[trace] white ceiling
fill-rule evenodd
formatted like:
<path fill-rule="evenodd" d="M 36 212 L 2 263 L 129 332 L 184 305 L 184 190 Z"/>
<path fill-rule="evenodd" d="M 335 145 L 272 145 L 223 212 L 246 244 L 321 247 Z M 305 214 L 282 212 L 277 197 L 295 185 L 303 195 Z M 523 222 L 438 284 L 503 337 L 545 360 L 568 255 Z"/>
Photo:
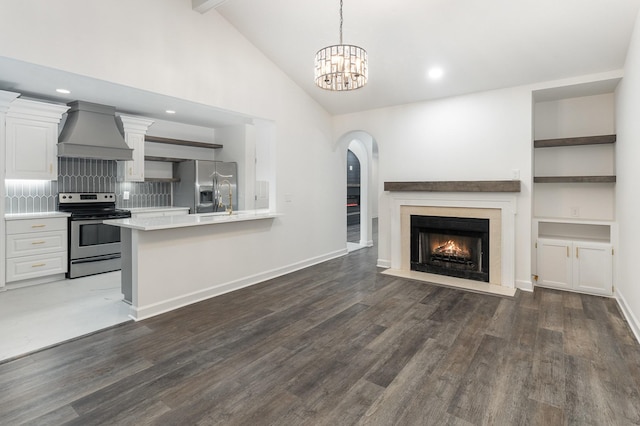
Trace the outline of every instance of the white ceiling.
<path fill-rule="evenodd" d="M 369 82 L 363 89 L 347 92 L 328 92 L 313 85 L 313 61 L 316 51 L 339 41 L 339 0 L 302 1 L 298 0 L 228 0 L 215 9 L 317 101 L 333 115 L 518 85 L 547 81 L 620 69 L 623 67 L 629 40 L 640 5 L 639 0 L 344 0 L 344 43 L 359 45 L 369 52 Z M 431 66 L 441 66 L 446 74 L 440 81 L 430 81 L 425 75 Z"/>
<path fill-rule="evenodd" d="M 344 42 L 367 48 L 370 60 L 369 83 L 363 89 L 347 92 L 328 92 L 313 85 L 313 58 L 318 49 L 338 42 L 339 0 L 224 0 L 215 10 L 220 13 L 330 113 L 339 114 L 524 84 L 534 83 L 621 69 L 640 4 L 640 0 L 396 0 L 392 2 L 379 0 L 344 0 Z M 76 99 L 116 106 L 120 112 L 211 128 L 225 125 L 251 122 L 252 118 L 209 106 L 118 85 L 7 58 L 0 57 L 0 88 L 41 98 L 50 91 L 52 82 L 73 87 L 73 95 L 49 95 L 47 99 L 63 103 Z M 566 89 L 575 96 L 614 91 L 616 79 L 600 84 L 580 85 Z M 434 64 L 443 67 L 446 74 L 440 81 L 430 81 L 425 74 Z M 559 96 L 557 90 L 535 92 L 537 102 Z M 179 116 L 169 117 L 164 109 L 180 110 Z M 212 0 L 195 0 L 204 4 L 218 3 Z"/>

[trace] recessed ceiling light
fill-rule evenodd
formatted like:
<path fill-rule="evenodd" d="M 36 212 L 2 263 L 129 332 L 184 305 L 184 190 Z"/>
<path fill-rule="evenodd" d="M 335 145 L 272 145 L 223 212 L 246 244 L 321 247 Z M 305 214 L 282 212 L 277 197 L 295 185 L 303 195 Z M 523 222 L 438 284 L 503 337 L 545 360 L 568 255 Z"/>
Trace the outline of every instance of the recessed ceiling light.
<path fill-rule="evenodd" d="M 174 114 L 177 112 L 174 110 L 166 110 L 165 112 L 168 114 Z"/>
<path fill-rule="evenodd" d="M 57 88 L 59 89 L 56 89 L 56 92 L 63 94 L 70 94 L 71 92 L 70 90 L 61 88 Z"/>
<path fill-rule="evenodd" d="M 444 71 L 443 69 L 438 67 L 434 67 L 429 70 L 428 73 L 429 78 L 434 79 L 439 79 L 444 75 Z"/>

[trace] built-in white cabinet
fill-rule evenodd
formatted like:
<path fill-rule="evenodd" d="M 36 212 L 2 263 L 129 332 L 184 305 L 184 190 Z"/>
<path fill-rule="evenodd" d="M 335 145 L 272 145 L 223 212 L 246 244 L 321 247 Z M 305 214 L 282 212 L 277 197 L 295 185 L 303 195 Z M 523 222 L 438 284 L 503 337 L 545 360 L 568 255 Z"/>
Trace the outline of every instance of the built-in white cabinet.
<path fill-rule="evenodd" d="M 57 153 L 58 131 L 59 124 L 63 115 L 69 108 L 65 105 L 59 105 L 18 98 L 11 103 L 6 115 L 6 179 L 31 179 L 56 180 L 58 176 L 57 165 Z"/>
<path fill-rule="evenodd" d="M 611 295 L 613 278 L 612 259 L 613 254 L 612 245 L 607 243 L 550 239 L 540 238 L 537 243 L 537 284 L 542 286 L 602 295 Z"/>
<path fill-rule="evenodd" d="M 6 279 L 7 283 L 63 274 L 67 272 L 67 217 L 56 217 L 54 218 L 35 218 L 6 221 Z"/>
<path fill-rule="evenodd" d="M 613 294 L 613 258 L 617 237 L 615 210 L 616 176 L 615 157 L 616 136 L 615 121 L 615 97 L 613 91 L 609 93 L 593 92 L 591 84 L 573 86 L 570 92 L 561 87 L 534 92 L 534 133 L 533 150 L 534 162 L 533 195 L 533 241 L 536 245 L 532 258 L 532 267 L 535 285 L 593 294 L 608 295 Z"/>
<path fill-rule="evenodd" d="M 124 138 L 129 148 L 133 149 L 133 161 L 118 161 L 118 179 L 121 181 L 136 182 L 143 182 L 145 178 L 144 170 L 145 166 L 145 152 L 144 145 L 146 132 L 154 121 L 144 118 L 119 115 L 121 121 L 124 134 Z"/>

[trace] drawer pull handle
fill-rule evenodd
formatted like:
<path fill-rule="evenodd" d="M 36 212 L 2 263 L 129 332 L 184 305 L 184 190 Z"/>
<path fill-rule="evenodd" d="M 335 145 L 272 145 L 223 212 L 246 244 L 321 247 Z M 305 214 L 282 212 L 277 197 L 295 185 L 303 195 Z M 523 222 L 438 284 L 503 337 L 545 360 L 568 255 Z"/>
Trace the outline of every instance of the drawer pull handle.
<path fill-rule="evenodd" d="M 45 224 L 41 224 L 37 225 L 32 225 L 32 228 L 42 228 L 46 226 Z"/>
<path fill-rule="evenodd" d="M 44 241 L 35 241 L 37 242 L 32 242 L 32 245 L 38 245 L 43 244 L 46 242 Z"/>
<path fill-rule="evenodd" d="M 45 263 L 39 263 L 41 264 L 36 264 L 32 265 L 32 268 L 47 266 L 46 265 Z"/>

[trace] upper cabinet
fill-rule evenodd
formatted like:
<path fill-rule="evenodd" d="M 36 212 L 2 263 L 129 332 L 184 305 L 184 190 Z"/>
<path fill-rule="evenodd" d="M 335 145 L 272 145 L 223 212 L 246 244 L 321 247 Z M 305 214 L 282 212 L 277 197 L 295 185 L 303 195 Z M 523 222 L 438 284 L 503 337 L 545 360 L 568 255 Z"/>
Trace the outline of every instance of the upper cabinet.
<path fill-rule="evenodd" d="M 124 133 L 124 138 L 129 148 L 133 149 L 133 161 L 119 161 L 117 165 L 118 169 L 118 179 L 122 181 L 135 182 L 143 182 L 145 178 L 144 172 L 145 150 L 144 145 L 146 132 L 154 121 L 144 118 L 119 115 Z"/>
<path fill-rule="evenodd" d="M 6 179 L 31 179 L 56 180 L 58 175 L 57 164 L 57 149 L 58 129 L 62 116 L 69 108 L 65 105 L 52 104 L 18 98 L 11 103 L 6 116 Z"/>

